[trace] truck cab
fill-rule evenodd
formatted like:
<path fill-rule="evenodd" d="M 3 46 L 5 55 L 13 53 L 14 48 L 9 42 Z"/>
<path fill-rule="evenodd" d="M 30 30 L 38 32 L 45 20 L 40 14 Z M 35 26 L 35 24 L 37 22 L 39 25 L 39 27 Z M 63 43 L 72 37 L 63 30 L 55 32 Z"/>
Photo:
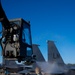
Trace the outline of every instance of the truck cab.
<path fill-rule="evenodd" d="M 2 34 L 4 35 L 2 41 L 3 55 L 5 59 L 10 59 L 8 60 L 12 59 L 17 60 L 18 58 L 18 61 L 22 61 L 20 60 L 24 61 L 26 59 L 31 57 L 33 53 L 32 48 L 31 32 L 30 27 L 30 23 L 26 21 L 21 18 L 17 19 L 9 20 L 11 28 L 10 26 L 10 29 L 7 30 L 3 28 L 4 33 Z"/>

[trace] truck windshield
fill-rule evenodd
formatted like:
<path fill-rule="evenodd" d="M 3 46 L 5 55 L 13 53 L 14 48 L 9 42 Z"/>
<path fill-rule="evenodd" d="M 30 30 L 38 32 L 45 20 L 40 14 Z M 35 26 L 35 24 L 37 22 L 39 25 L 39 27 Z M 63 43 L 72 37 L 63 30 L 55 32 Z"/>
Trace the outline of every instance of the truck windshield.
<path fill-rule="evenodd" d="M 26 23 L 24 21 L 23 25 L 22 34 L 22 42 L 26 44 L 26 48 L 27 56 L 31 56 L 32 52 L 31 43 L 31 37 L 30 26 Z"/>

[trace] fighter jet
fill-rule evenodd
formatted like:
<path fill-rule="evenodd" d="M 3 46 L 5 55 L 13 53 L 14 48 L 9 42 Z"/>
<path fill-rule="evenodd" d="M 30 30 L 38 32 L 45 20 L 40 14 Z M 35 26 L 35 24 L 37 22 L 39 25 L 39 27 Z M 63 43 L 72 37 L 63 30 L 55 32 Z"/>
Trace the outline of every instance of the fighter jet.
<path fill-rule="evenodd" d="M 47 41 L 48 47 L 48 62 L 53 65 L 53 67 L 57 70 L 59 70 L 55 73 L 60 74 L 58 73 L 63 73 L 68 72 L 69 68 L 67 66 L 64 62 L 55 44 L 54 41 L 47 40 L 49 41 Z"/>
<path fill-rule="evenodd" d="M 70 67 L 65 64 L 56 46 L 54 42 L 55 41 L 48 41 L 50 40 L 47 41 L 48 47 L 48 62 L 54 64 L 55 62 L 56 66 L 61 67 L 58 69 L 63 69 L 61 70 L 65 73 L 69 71 L 70 70 L 75 70 L 75 67 L 74 66 L 70 66 Z M 59 72 L 58 71 L 58 73 L 59 73 Z"/>
<path fill-rule="evenodd" d="M 38 46 L 40 46 L 36 44 L 32 44 L 33 54 L 36 55 L 36 61 L 35 63 L 34 63 L 30 65 L 21 64 L 21 65 L 24 69 L 23 70 L 18 72 L 18 73 L 23 74 L 32 73 L 30 74 L 35 74 L 35 71 L 36 67 L 39 67 L 37 63 L 36 62 L 41 62 L 45 62 L 45 60 Z"/>
<path fill-rule="evenodd" d="M 41 62 L 45 62 L 45 60 L 39 48 L 39 45 L 35 44 L 32 44 L 33 54 L 36 55 L 36 61 L 35 63 L 31 64 L 33 65 L 28 65 L 28 66 L 24 64 L 23 67 L 28 68 L 30 68 L 28 70 L 30 71 L 26 71 L 24 68 L 24 70 L 17 72 L 20 73 L 33 72 L 35 73 L 35 68 L 39 66 L 38 65 L 36 62 Z"/>

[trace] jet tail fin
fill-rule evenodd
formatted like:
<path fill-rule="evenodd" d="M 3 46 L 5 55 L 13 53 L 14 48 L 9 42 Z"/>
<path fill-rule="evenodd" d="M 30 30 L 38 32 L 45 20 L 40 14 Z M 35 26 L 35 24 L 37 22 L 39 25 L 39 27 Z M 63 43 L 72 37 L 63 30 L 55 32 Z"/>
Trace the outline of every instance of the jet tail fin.
<path fill-rule="evenodd" d="M 32 46 L 33 50 L 33 54 L 36 55 L 36 60 L 39 61 L 45 61 L 45 60 L 38 46 L 40 45 L 34 44 Z"/>
<path fill-rule="evenodd" d="M 47 43 L 48 45 L 48 61 L 51 62 L 55 62 L 59 64 L 64 64 L 64 62 L 61 56 L 60 57 L 60 53 L 59 53 L 57 48 L 54 43 L 54 41 L 49 41 L 49 39 Z"/>

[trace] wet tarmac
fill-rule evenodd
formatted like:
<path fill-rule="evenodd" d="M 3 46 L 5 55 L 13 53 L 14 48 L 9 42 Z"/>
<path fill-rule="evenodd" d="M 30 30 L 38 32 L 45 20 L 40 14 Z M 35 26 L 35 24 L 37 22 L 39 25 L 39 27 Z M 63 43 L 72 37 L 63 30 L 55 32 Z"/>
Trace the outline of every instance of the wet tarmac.
<path fill-rule="evenodd" d="M 46 75 L 75 75 L 75 70 L 70 70 L 66 73 L 62 74 L 43 74 Z"/>
<path fill-rule="evenodd" d="M 70 70 L 64 75 L 75 75 L 75 70 Z"/>
<path fill-rule="evenodd" d="M 45 73 L 41 75 L 75 75 L 75 70 L 70 70 L 66 73 L 62 74 L 51 74 Z M 27 74 L 14 74 L 16 73 L 8 74 L 0 73 L 0 75 L 29 75 Z M 31 75 L 38 75 L 34 73 L 32 74 L 28 74 Z"/>

